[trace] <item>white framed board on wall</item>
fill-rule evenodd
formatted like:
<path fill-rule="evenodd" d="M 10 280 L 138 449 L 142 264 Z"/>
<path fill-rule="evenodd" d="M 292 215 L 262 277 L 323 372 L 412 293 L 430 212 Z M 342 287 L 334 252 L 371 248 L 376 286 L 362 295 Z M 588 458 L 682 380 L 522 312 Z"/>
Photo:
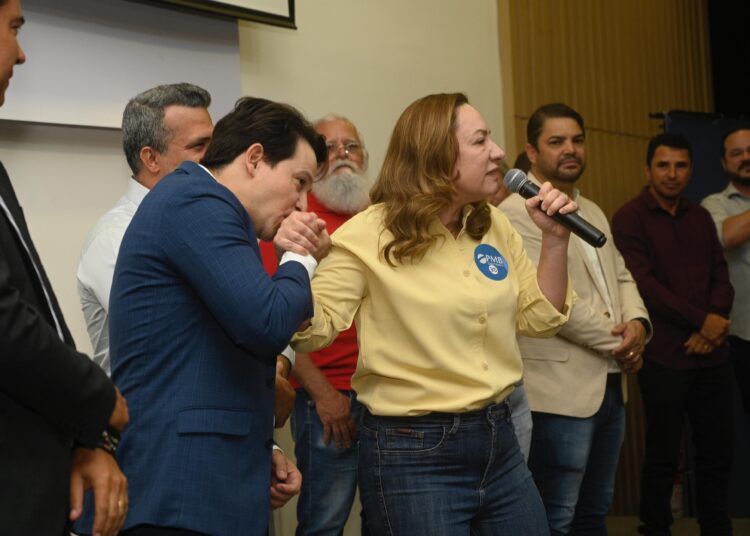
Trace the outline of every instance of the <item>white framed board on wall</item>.
<path fill-rule="evenodd" d="M 129 0 L 134 1 L 154 4 L 171 5 L 200 12 L 241 19 L 289 28 L 296 29 L 295 20 L 294 0 L 156 0 Z"/>
<path fill-rule="evenodd" d="M 212 95 L 211 115 L 217 119 L 226 114 L 241 95 L 240 63 L 237 21 L 210 17 L 122 0 L 23 0 L 26 23 L 20 35 L 20 42 L 27 55 L 27 64 L 17 67 L 6 95 L 6 103 L 0 110 L 0 119 L 54 124 L 110 128 L 119 128 L 123 109 L 129 99 L 143 90 L 164 83 L 189 82 L 205 87 Z"/>

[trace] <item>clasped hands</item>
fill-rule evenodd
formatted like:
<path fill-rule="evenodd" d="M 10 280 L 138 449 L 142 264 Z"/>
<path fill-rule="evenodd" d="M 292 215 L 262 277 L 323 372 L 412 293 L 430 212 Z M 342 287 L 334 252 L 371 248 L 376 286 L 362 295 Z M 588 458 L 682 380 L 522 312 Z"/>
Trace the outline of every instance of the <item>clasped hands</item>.
<path fill-rule="evenodd" d="M 327 255 L 331 247 L 331 240 L 326 228 L 326 223 L 313 212 L 307 212 L 295 211 L 283 220 L 274 238 L 274 242 L 279 259 L 284 252 L 288 251 L 303 255 L 311 255 L 319 262 Z"/>
<path fill-rule="evenodd" d="M 622 343 L 612 351 L 612 355 L 618 363 L 622 371 L 627 374 L 632 374 L 638 372 L 643 364 L 642 355 L 645 348 L 647 331 L 639 320 L 632 320 L 616 325 L 612 330 L 612 334 L 622 336 Z"/>
<path fill-rule="evenodd" d="M 686 349 L 686 354 L 699 354 L 704 355 L 712 352 L 723 343 L 728 334 L 731 321 L 715 313 L 708 313 L 700 330 L 700 331 L 692 333 L 684 345 Z"/>

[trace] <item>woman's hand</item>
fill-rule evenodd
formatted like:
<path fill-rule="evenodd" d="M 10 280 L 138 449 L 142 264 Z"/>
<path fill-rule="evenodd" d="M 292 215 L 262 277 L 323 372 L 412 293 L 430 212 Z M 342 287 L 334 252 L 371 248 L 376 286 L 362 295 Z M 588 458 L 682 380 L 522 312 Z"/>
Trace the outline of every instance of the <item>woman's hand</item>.
<path fill-rule="evenodd" d="M 578 208 L 577 204 L 573 201 L 565 194 L 552 186 L 551 182 L 544 182 L 540 188 L 539 194 L 527 200 L 526 205 L 527 210 L 532 220 L 540 229 L 542 233 L 561 238 L 568 238 L 570 231 L 561 224 L 552 219 L 551 216 L 557 213 L 564 214 L 575 212 Z"/>

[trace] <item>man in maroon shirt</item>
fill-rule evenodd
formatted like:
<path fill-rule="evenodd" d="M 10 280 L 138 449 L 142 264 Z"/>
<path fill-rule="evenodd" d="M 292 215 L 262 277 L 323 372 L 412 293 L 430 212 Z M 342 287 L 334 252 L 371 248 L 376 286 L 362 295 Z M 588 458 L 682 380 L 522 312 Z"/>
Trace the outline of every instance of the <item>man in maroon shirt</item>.
<path fill-rule="evenodd" d="M 357 481 L 356 421 L 361 408 L 351 388 L 351 377 L 356 367 L 358 354 L 356 330 L 354 326 L 340 334 L 334 343 L 325 349 L 309 354 L 297 353 L 292 373 L 292 382 L 297 394 L 291 420 L 297 463 L 303 475 L 303 482 L 297 508 L 298 524 L 296 535 L 341 534 L 348 518 L 354 498 Z M 354 124 L 347 117 L 328 115 L 314 123 L 315 129 L 326 138 L 328 150 L 328 166 L 325 176 L 316 181 L 308 198 L 308 210 L 315 213 L 327 223 L 327 230 L 331 234 L 352 216 L 369 205 L 369 190 L 373 182 L 367 174 L 368 155 L 362 138 Z M 272 243 L 260 243 L 265 266 L 274 272 L 276 263 Z"/>
<path fill-rule="evenodd" d="M 650 535 L 669 535 L 672 522 L 670 501 L 683 430 L 683 413 L 690 419 L 695 452 L 698 519 L 702 534 L 729 535 L 733 531 L 727 509 L 729 473 L 731 469 L 733 431 L 731 370 L 725 341 L 729 327 L 729 315 L 734 293 L 729 281 L 728 270 L 712 219 L 705 209 L 681 196 L 690 179 L 692 168 L 692 151 L 686 139 L 676 134 L 661 134 L 650 140 L 645 171 L 648 185 L 614 215 L 612 229 L 615 242 L 638 285 L 654 326 L 653 337 L 644 352 L 644 365 L 638 376 L 647 426 L 644 464 L 642 470 L 640 517 L 642 522 L 640 533 Z"/>

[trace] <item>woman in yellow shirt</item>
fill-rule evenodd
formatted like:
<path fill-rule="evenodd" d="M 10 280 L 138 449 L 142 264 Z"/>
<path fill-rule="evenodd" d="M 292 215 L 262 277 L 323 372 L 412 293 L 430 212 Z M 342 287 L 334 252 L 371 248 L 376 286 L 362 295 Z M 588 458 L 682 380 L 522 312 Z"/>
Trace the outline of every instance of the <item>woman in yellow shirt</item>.
<path fill-rule="evenodd" d="M 360 490 L 371 534 L 428 534 L 432 535 L 497 534 L 548 534 L 543 507 L 514 435 L 506 399 L 522 376 L 522 364 L 515 336 L 517 332 L 532 336 L 552 336 L 567 319 L 573 296 L 567 284 L 568 231 L 546 215 L 576 211 L 576 204 L 546 183 L 538 196 L 527 202 L 530 214 L 544 234 L 538 271 L 527 258 L 520 238 L 504 216 L 484 201 L 499 188 L 499 163 L 505 154 L 492 139 L 484 119 L 462 94 L 435 94 L 417 100 L 404 111 L 395 127 L 379 178 L 371 194 L 373 206 L 348 221 L 332 236 L 333 248 L 312 279 L 316 311 L 311 326 L 295 337 L 294 348 L 308 352 L 325 346 L 354 321 L 357 325 L 360 354 L 352 385 L 367 411 L 359 427 L 360 452 L 359 471 Z"/>

